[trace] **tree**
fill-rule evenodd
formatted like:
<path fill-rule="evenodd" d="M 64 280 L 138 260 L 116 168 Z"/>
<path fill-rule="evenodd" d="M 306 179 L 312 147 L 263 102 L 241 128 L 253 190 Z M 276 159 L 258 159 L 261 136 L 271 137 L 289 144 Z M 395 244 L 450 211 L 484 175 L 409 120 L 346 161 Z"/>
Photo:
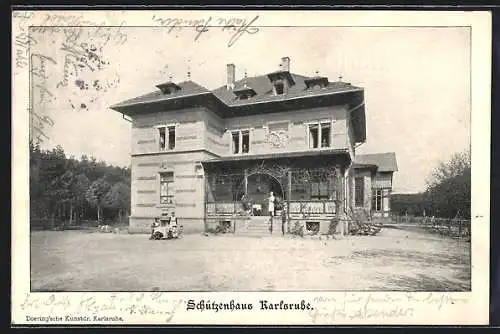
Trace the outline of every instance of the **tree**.
<path fill-rule="evenodd" d="M 426 190 L 426 196 L 432 201 L 432 209 L 435 215 L 449 218 L 458 217 L 470 218 L 471 194 L 471 159 L 469 150 L 464 152 L 454 154 L 449 161 L 441 162 L 432 174 Z"/>
<path fill-rule="evenodd" d="M 123 213 L 128 211 L 130 203 L 130 187 L 126 184 L 122 182 L 118 182 L 113 185 L 105 196 L 103 204 L 107 207 L 118 211 L 119 221 L 122 222 Z"/>
<path fill-rule="evenodd" d="M 72 224 L 73 212 L 73 206 L 77 211 L 77 218 L 78 216 L 78 212 L 83 206 L 85 202 L 85 196 L 90 186 L 90 182 L 85 174 L 77 174 L 72 185 L 72 199 L 70 209 L 70 225 Z"/>
<path fill-rule="evenodd" d="M 112 185 L 123 183 L 113 189 L 113 194 L 121 194 L 127 203 L 130 197 L 130 167 L 111 166 L 93 157 L 88 157 L 84 155 L 79 159 L 72 157 L 67 157 L 63 149 L 59 146 L 50 150 L 43 150 L 37 145 L 30 143 L 30 215 L 33 224 L 39 218 L 51 218 L 52 226 L 54 226 L 55 218 L 68 219 L 71 225 L 75 211 L 78 218 L 90 219 L 89 214 L 95 214 L 88 208 L 97 208 L 98 219 L 102 219 L 103 209 L 102 202 Z M 119 215 L 129 209 L 129 204 L 125 206 L 116 198 L 109 203 L 115 207 Z M 93 189 L 89 190 L 93 183 Z"/>
<path fill-rule="evenodd" d="M 96 180 L 92 182 L 86 193 L 85 199 L 94 207 L 97 208 L 97 217 L 98 221 L 101 221 L 101 214 L 105 196 L 111 187 L 104 177 L 101 177 Z"/>

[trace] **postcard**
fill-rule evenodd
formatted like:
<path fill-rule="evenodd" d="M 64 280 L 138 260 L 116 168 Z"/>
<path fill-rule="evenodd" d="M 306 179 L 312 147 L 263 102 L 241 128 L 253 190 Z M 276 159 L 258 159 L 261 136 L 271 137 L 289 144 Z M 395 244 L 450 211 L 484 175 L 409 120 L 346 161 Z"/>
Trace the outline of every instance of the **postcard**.
<path fill-rule="evenodd" d="M 17 326 L 84 325 L 324 325 L 444 325 L 487 324 L 489 312 L 489 202 L 491 50 L 491 15 L 487 12 L 228 10 L 170 10 L 89 11 L 13 10 L 12 15 L 12 137 L 12 324 Z"/>

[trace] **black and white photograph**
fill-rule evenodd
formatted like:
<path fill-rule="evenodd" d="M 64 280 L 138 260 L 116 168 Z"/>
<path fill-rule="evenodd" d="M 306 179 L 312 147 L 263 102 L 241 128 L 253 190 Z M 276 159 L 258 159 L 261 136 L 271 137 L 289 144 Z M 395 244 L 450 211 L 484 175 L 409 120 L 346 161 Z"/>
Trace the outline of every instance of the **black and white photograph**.
<path fill-rule="evenodd" d="M 13 12 L 13 22 L 19 34 L 12 34 L 13 76 L 28 78 L 15 111 L 23 114 L 26 148 L 29 164 L 29 191 L 23 207 L 28 225 L 22 232 L 24 259 L 30 264 L 25 287 L 31 293 L 161 293 L 207 293 L 384 292 L 386 300 L 391 293 L 472 292 L 472 270 L 478 258 L 472 251 L 488 252 L 487 244 L 474 248 L 474 229 L 487 229 L 489 214 L 473 204 L 472 175 L 485 171 L 475 153 L 489 151 L 489 137 L 473 134 L 472 98 L 474 79 L 472 38 L 476 35 L 470 25 L 441 22 L 413 26 L 404 22 L 373 25 L 325 18 L 326 13 L 314 13 L 235 11 L 148 11 L 139 14 L 32 11 Z M 489 110 L 474 110 L 483 120 L 489 117 Z M 413 315 L 409 308 L 398 311 L 402 317 Z M 373 318 L 390 318 L 374 312 Z M 253 307 L 266 308 L 262 300 Z"/>

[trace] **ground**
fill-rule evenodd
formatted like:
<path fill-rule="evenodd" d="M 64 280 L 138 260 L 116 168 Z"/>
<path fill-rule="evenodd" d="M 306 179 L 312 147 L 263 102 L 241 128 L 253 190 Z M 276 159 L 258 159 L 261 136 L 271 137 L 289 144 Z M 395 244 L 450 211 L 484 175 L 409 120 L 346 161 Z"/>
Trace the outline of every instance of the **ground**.
<path fill-rule="evenodd" d="M 31 233 L 31 286 L 33 291 L 267 291 L 325 290 L 394 291 L 470 291 L 470 243 L 417 231 L 384 228 L 378 236 L 349 236 L 339 240 L 329 240 L 271 237 L 254 238 L 250 237 L 187 235 L 177 240 L 149 241 L 147 235 L 138 235 L 73 231 L 40 231 Z"/>

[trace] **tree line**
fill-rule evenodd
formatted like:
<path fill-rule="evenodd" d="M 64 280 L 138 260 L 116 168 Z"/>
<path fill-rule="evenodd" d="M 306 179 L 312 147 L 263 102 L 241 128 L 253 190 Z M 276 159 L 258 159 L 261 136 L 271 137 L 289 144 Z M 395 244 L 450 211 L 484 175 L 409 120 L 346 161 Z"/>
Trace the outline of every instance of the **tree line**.
<path fill-rule="evenodd" d="M 424 192 L 416 194 L 393 194 L 391 200 L 391 204 L 393 212 L 400 215 L 431 216 L 446 218 L 455 218 L 470 219 L 471 213 L 471 159 L 470 150 L 453 154 L 449 160 L 440 162 L 431 174 Z"/>
<path fill-rule="evenodd" d="M 73 157 L 67 157 L 62 147 L 58 146 L 50 150 L 43 150 L 37 145 L 30 143 L 30 214 L 31 220 L 50 220 L 53 227 L 56 220 L 71 225 L 76 225 L 85 220 L 101 221 L 111 219 L 122 223 L 129 214 L 130 210 L 130 183 L 131 177 L 130 168 L 109 165 L 103 161 L 98 161 L 93 157 L 82 155 L 80 159 Z"/>

